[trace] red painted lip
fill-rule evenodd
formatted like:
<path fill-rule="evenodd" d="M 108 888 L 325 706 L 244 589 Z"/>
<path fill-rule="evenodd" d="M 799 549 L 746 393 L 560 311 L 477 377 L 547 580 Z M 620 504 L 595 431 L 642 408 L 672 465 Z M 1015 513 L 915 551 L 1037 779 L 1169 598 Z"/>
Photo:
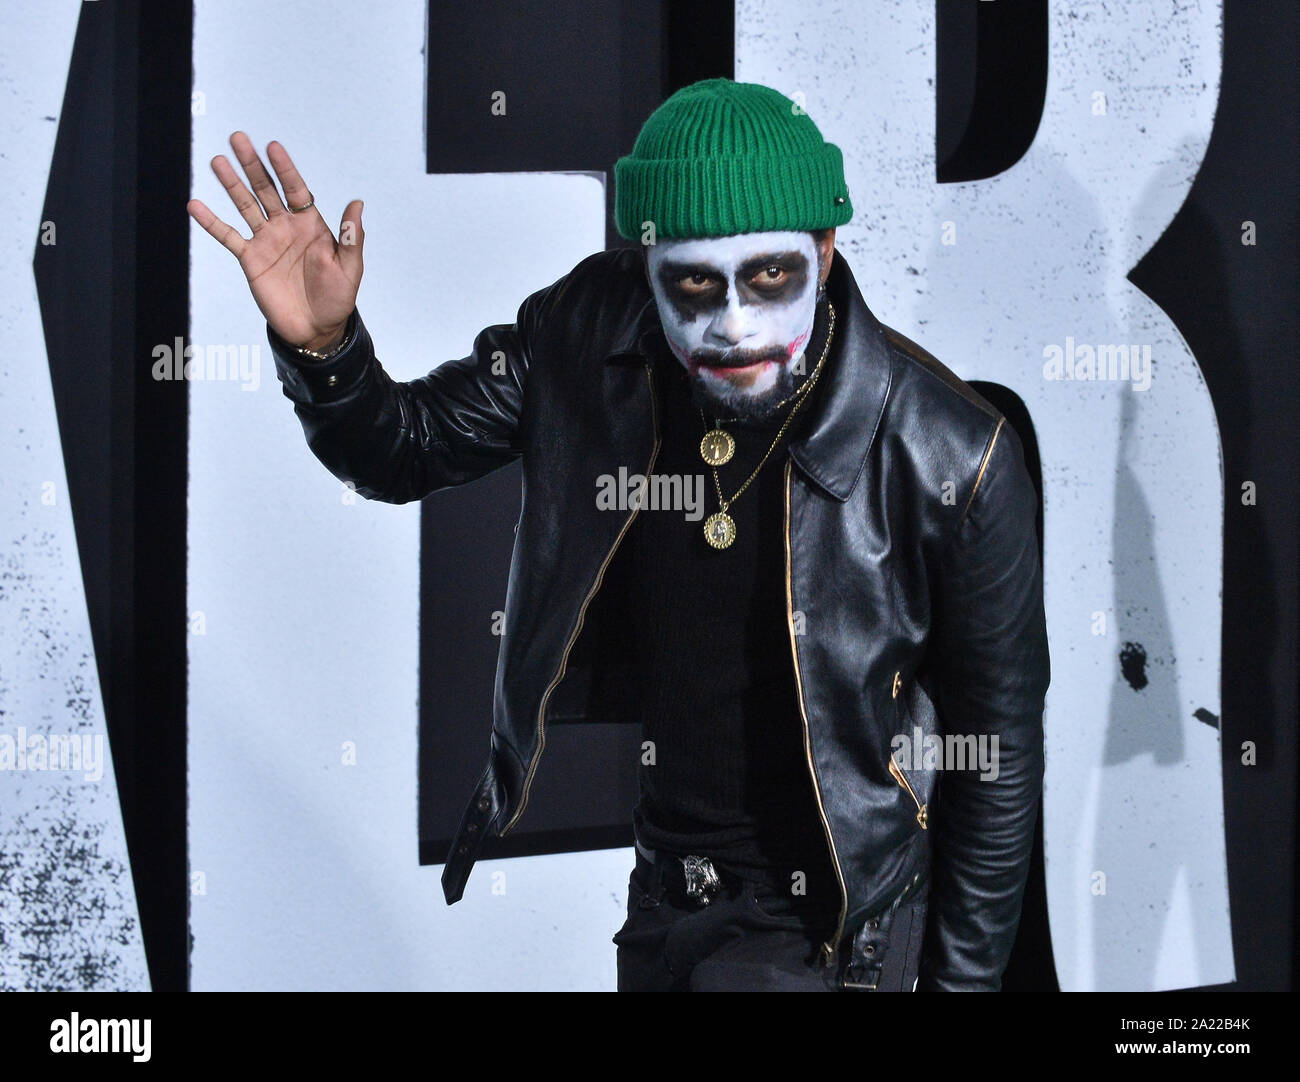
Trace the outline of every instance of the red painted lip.
<path fill-rule="evenodd" d="M 728 365 L 716 365 L 701 363 L 697 365 L 697 369 L 706 369 L 713 373 L 730 372 L 745 372 L 756 371 L 768 365 L 780 363 L 769 359 L 742 366 Z"/>

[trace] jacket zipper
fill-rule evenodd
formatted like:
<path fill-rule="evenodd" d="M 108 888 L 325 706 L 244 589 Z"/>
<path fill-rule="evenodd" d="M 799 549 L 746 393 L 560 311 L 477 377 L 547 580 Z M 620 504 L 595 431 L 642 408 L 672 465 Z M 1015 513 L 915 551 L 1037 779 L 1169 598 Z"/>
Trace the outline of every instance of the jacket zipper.
<path fill-rule="evenodd" d="M 787 456 L 785 468 L 784 531 L 785 550 L 786 612 L 794 666 L 797 696 L 804 735 L 804 747 L 818 809 L 839 885 L 841 903 L 836 927 L 831 939 L 821 945 L 820 956 L 823 966 L 829 966 L 834 963 L 837 952 L 837 946 L 845 924 L 847 908 L 847 889 L 824 805 L 811 750 L 810 730 L 804 702 L 793 616 L 790 529 L 790 493 L 791 459 Z"/>
<path fill-rule="evenodd" d="M 498 836 L 503 837 L 508 834 L 523 813 L 528 800 L 531 786 L 545 743 L 544 715 L 550 695 L 565 674 L 569 654 L 582 629 L 588 605 L 600 586 L 608 566 L 618 546 L 640 509 L 639 504 L 628 517 L 603 561 L 593 584 L 582 602 L 577 620 L 564 649 L 558 670 L 543 694 L 537 717 L 538 744 L 527 771 L 518 808 Z M 654 443 L 645 476 L 649 478 L 660 447 L 660 435 L 652 365 L 647 361 L 645 366 L 650 392 L 654 433 Z"/>
<path fill-rule="evenodd" d="M 916 819 L 922 829 L 928 829 L 928 814 L 926 805 L 921 803 L 910 783 L 891 754 L 889 758 L 889 770 L 899 785 L 905 789 L 911 797 L 917 809 Z M 892 694 L 897 703 L 902 686 L 901 671 L 895 673 Z M 904 704 L 898 706 L 900 714 L 906 716 L 910 724 L 910 718 Z"/>
<path fill-rule="evenodd" d="M 899 784 L 906 790 L 913 800 L 917 808 L 916 819 L 922 829 L 928 829 L 928 815 L 926 806 L 921 803 L 912 787 L 891 755 L 889 759 L 889 770 Z"/>

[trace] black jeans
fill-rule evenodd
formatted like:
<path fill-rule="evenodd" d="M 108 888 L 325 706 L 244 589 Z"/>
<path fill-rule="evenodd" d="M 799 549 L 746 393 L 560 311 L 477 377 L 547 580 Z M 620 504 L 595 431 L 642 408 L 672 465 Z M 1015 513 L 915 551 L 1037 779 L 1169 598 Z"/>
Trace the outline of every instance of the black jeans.
<path fill-rule="evenodd" d="M 813 908 L 807 899 L 796 897 L 768 884 L 747 881 L 731 882 L 703 909 L 665 889 L 660 869 L 639 854 L 629 880 L 627 919 L 616 935 L 618 991 L 839 991 L 837 970 L 816 965 L 817 949 L 839 914 Z M 877 991 L 911 991 L 915 984 L 927 904 L 923 900 L 897 909 Z"/>

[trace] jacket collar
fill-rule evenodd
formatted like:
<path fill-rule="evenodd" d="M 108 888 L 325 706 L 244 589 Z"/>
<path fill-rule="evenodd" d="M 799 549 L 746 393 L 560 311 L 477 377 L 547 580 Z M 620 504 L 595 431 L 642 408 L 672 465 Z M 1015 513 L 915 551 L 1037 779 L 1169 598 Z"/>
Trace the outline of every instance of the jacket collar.
<path fill-rule="evenodd" d="M 607 353 L 606 361 L 622 355 L 635 354 L 647 357 L 652 356 L 651 348 L 643 336 L 657 334 L 663 338 L 662 326 L 653 294 L 651 294 L 632 321 L 626 325 L 622 333 Z"/>
<path fill-rule="evenodd" d="M 800 437 L 789 442 L 789 452 L 794 461 L 810 479 L 835 499 L 846 502 L 855 488 L 872 445 L 887 401 L 892 377 L 891 356 L 882 324 L 867 307 L 846 260 L 836 249 L 827 281 L 827 292 L 837 311 L 834 340 L 822 378 L 826 384 L 817 396 L 814 412 Z M 652 294 L 607 353 L 607 362 L 618 355 L 637 354 L 650 358 L 652 347 L 646 336 L 663 334 L 657 308 Z"/>
<path fill-rule="evenodd" d="M 855 488 L 878 429 L 892 382 L 891 354 L 882 324 L 867 307 L 846 260 L 835 250 L 827 280 L 827 293 L 836 308 L 836 328 L 826 370 L 821 377 L 828 383 L 817 396 L 813 414 L 802 435 L 789 444 L 790 455 L 807 476 L 834 498 L 845 502 Z"/>

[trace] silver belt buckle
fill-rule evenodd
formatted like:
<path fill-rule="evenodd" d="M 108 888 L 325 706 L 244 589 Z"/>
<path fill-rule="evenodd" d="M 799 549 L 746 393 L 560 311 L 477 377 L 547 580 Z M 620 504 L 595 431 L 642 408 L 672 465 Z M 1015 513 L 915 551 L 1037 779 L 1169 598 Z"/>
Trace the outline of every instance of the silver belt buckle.
<path fill-rule="evenodd" d="M 708 858 L 695 855 L 688 855 L 681 859 L 684 867 L 686 895 L 700 907 L 708 906 L 720 887 L 720 880 L 716 870 Z"/>

